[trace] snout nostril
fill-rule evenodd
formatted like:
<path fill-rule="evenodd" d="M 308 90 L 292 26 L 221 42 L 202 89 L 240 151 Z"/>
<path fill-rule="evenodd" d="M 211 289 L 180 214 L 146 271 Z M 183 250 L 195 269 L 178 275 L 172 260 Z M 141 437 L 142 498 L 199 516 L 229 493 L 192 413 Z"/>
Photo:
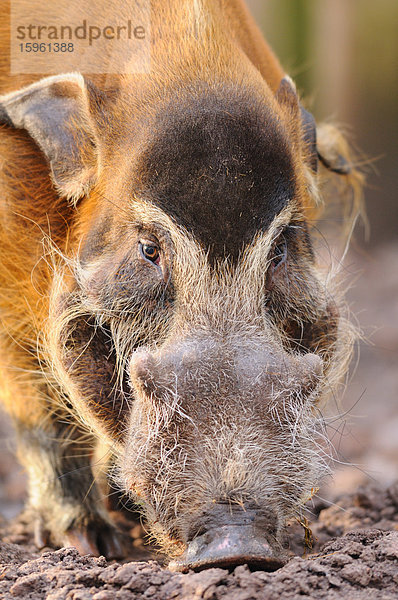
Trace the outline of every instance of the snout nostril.
<path fill-rule="evenodd" d="M 286 556 L 278 538 L 278 519 L 273 509 L 264 507 L 260 512 L 257 508 L 246 506 L 244 511 L 241 507 L 219 502 L 202 515 L 190 532 L 187 541 L 187 547 L 183 555 L 168 565 L 171 570 L 186 572 L 190 569 L 197 571 L 212 567 L 232 569 L 241 564 L 247 564 L 256 569 L 271 571 L 275 570 L 284 564 Z"/>
<path fill-rule="evenodd" d="M 276 540 L 273 547 L 268 541 L 263 532 L 253 524 L 240 524 L 236 523 L 232 525 L 225 525 L 209 530 L 190 541 L 184 554 L 178 559 L 169 564 L 170 570 L 186 572 L 190 569 L 197 571 L 213 567 L 233 570 L 238 565 L 246 564 L 257 570 L 273 571 L 279 568 L 284 564 L 286 557 Z"/>

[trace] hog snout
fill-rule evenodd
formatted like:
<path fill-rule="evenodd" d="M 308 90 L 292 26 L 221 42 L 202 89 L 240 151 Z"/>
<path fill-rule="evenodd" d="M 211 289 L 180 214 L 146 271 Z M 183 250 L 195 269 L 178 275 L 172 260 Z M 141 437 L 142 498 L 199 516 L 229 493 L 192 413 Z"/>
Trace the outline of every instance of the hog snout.
<path fill-rule="evenodd" d="M 259 513 L 254 509 L 243 510 L 236 506 L 219 503 L 211 512 L 203 516 L 200 522 L 199 531 L 188 543 L 186 551 L 180 558 L 171 562 L 169 566 L 170 570 L 186 572 L 190 569 L 197 571 L 211 567 L 215 567 L 232 569 L 241 564 L 247 564 L 252 568 L 273 571 L 282 566 L 286 560 L 285 552 L 276 540 L 277 519 L 272 511 L 263 511 Z"/>
<path fill-rule="evenodd" d="M 178 341 L 170 340 L 153 353 L 143 348 L 133 352 L 130 363 L 130 382 L 134 398 L 123 470 L 124 487 L 145 500 L 147 516 L 170 553 L 174 552 L 173 539 L 185 547 L 185 554 L 171 566 L 177 570 L 200 569 L 212 566 L 230 567 L 247 563 L 255 567 L 270 570 L 278 568 L 283 562 L 281 540 L 286 519 L 295 513 L 303 498 L 307 499 L 322 467 L 314 454 L 313 443 L 314 420 L 312 403 L 317 393 L 323 367 L 321 359 L 315 355 L 292 355 L 265 337 L 200 335 L 201 332 Z"/>

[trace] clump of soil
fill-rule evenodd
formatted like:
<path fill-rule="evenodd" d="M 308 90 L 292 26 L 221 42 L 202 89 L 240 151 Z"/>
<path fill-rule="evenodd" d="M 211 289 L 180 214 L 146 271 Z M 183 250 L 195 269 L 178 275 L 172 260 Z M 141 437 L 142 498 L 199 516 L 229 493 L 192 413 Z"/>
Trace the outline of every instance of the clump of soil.
<path fill-rule="evenodd" d="M 374 528 L 386 531 L 398 531 L 398 480 L 391 485 L 384 488 L 376 484 L 361 485 L 354 494 L 345 494 L 337 498 L 333 506 L 319 510 L 317 519 L 312 526 L 312 530 L 315 540 L 314 549 L 318 549 L 332 537 L 338 537 L 354 529 Z"/>
<path fill-rule="evenodd" d="M 246 565 L 237 567 L 233 572 L 216 568 L 197 573 L 172 573 L 153 560 L 146 562 L 109 563 L 102 557 L 80 556 L 73 547 L 40 554 L 32 550 L 28 540 L 21 537 L 21 522 L 16 529 L 6 527 L 5 541 L 0 546 L 0 597 L 6 599 L 22 598 L 29 600 L 131 600 L 139 599 L 164 600 L 178 599 L 183 600 L 205 599 L 252 600 L 303 600 L 303 598 L 337 600 L 377 599 L 394 600 L 398 597 L 398 483 L 384 489 L 373 486 L 362 487 L 353 495 L 345 495 L 329 508 L 317 506 L 318 517 L 311 525 L 316 541 L 317 553 L 293 557 L 285 566 L 272 573 L 260 571 L 251 572 Z M 292 545 L 297 544 L 298 531 L 291 528 Z M 18 539 L 23 545 L 10 544 L 11 539 Z"/>
<path fill-rule="evenodd" d="M 231 574 L 226 570 L 215 568 L 197 573 L 180 574 L 172 573 L 153 561 L 108 564 L 103 557 L 80 556 L 74 548 L 66 548 L 53 552 L 45 552 L 39 557 L 22 550 L 17 545 L 1 544 L 0 561 L 3 566 L 2 577 L 0 584 L 0 596 L 6 600 L 19 597 L 28 600 L 43 598 L 50 600 L 134 600 L 138 598 L 149 598 L 153 600 L 168 600 L 174 598 L 185 600 L 201 599 L 216 600 L 224 598 L 230 600 L 279 599 L 326 598 L 330 600 L 348 598 L 352 599 L 369 598 L 369 588 L 372 588 L 372 599 L 397 599 L 398 581 L 398 531 L 362 530 L 352 532 L 325 545 L 321 553 L 306 559 L 295 557 L 284 567 L 273 573 L 259 571 L 250 572 L 247 566 L 239 566 Z"/>

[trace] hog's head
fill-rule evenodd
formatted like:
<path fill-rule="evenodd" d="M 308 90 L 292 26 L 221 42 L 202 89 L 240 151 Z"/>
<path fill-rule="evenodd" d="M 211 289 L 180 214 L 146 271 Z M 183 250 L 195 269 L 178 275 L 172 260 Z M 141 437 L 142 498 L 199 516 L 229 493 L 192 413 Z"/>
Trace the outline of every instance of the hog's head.
<path fill-rule="evenodd" d="M 287 519 L 298 514 L 327 469 L 317 438 L 318 404 L 349 360 L 351 339 L 329 282 L 318 269 L 309 233 L 318 199 L 317 156 L 331 169 L 349 172 L 334 144 L 317 145 L 315 122 L 300 106 L 291 80 L 283 79 L 275 95 L 264 82 L 235 82 L 232 74 L 221 81 L 192 81 L 157 89 L 125 78 L 116 92 L 100 91 L 77 74 L 47 78 L 0 99 L 2 120 L 27 130 L 47 156 L 57 190 L 78 204 L 69 243 L 55 266 L 47 341 L 48 358 L 68 399 L 88 425 L 111 442 L 119 459 L 119 482 L 143 507 L 153 533 L 171 555 L 186 550 L 175 562 L 176 568 L 232 565 L 246 562 L 274 569 L 283 560 L 282 531 Z"/>

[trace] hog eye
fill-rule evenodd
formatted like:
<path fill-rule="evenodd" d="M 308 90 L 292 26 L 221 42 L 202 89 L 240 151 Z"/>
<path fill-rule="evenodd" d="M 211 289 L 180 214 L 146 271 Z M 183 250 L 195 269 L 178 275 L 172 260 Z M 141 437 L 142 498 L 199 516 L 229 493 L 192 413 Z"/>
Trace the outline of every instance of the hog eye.
<path fill-rule="evenodd" d="M 272 264 L 274 268 L 278 267 L 279 266 L 283 263 L 285 262 L 287 255 L 287 245 L 286 240 L 282 240 L 274 247 L 272 260 Z"/>
<path fill-rule="evenodd" d="M 160 260 L 160 251 L 158 246 L 153 242 L 141 241 L 139 245 L 140 245 L 140 251 L 142 256 L 147 260 L 157 265 L 159 264 Z"/>

